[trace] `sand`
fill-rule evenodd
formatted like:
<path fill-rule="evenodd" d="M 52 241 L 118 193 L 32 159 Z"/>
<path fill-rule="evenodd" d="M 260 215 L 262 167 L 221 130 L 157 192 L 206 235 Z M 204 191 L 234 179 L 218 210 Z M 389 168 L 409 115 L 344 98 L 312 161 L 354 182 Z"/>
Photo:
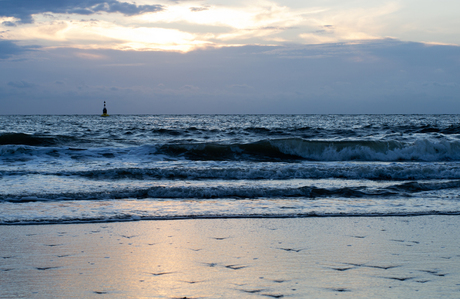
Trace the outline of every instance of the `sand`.
<path fill-rule="evenodd" d="M 209 219 L 54 225 L 0 226 L 0 298 L 460 298 L 460 216 L 420 216 L 416 217 L 351 217 L 280 219 Z"/>

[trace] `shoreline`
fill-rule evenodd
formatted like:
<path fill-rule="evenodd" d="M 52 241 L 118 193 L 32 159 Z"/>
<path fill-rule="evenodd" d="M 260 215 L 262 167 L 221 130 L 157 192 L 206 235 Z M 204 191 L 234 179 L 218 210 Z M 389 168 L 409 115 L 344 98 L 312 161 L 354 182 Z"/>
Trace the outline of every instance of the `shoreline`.
<path fill-rule="evenodd" d="M 249 218 L 152 220 L 98 223 L 6 225 L 0 225 L 0 246 L 1 298 L 99 298 L 104 295 L 114 298 L 355 298 L 455 298 L 460 296 L 460 217 L 455 215 L 379 216 L 280 218 Z"/>
<path fill-rule="evenodd" d="M 125 219 L 96 219 L 74 220 L 67 221 L 60 219 L 56 221 L 42 220 L 36 220 L 32 222 L 0 222 L 0 226 L 30 226 L 67 225 L 100 224 L 129 223 L 133 222 L 166 221 L 220 220 L 269 219 L 299 219 L 344 218 L 392 218 L 441 216 L 460 216 L 460 212 L 454 211 L 456 212 L 427 211 L 429 212 L 389 213 L 384 213 L 380 214 L 376 213 L 364 214 L 323 214 L 311 213 L 291 215 L 287 214 L 283 215 L 276 214 L 252 215 L 216 215 L 218 216 L 208 215 L 178 216 L 143 216 L 141 217 L 137 216 Z"/>

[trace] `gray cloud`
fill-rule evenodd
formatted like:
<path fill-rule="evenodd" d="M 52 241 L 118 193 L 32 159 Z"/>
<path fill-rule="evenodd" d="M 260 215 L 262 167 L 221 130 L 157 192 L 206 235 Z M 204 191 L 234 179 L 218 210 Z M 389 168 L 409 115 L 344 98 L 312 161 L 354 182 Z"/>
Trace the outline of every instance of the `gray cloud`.
<path fill-rule="evenodd" d="M 90 15 L 98 12 L 121 13 L 128 16 L 150 12 L 160 11 L 165 8 L 161 5 L 138 5 L 130 3 L 120 2 L 117 0 L 3 0 L 1 3 L 0 16 L 9 17 L 14 17 L 19 19 L 21 23 L 33 23 L 32 15 L 35 14 L 51 12 L 52 13 L 78 14 L 85 15 Z"/>
<path fill-rule="evenodd" d="M 2 23 L 3 26 L 15 27 L 17 25 L 13 22 L 7 21 L 3 22 Z"/>
<path fill-rule="evenodd" d="M 287 45 L 283 47 L 253 46 L 200 50 L 186 53 L 99 50 L 49 49 L 37 52 L 35 61 L 11 62 L 6 60 L 0 67 L 0 113 L 10 114 L 21 113 L 99 113 L 101 101 L 109 101 L 112 113 L 212 113 L 460 113 L 460 46 L 431 46 L 388 39 L 378 41 L 316 45 Z M 75 56 L 76 51 L 106 57 L 102 60 L 84 59 Z"/>
<path fill-rule="evenodd" d="M 205 11 L 209 9 L 208 7 L 190 7 L 190 9 L 189 7 L 190 11 L 195 12 Z"/>
<path fill-rule="evenodd" d="M 35 84 L 24 81 L 18 81 L 16 82 L 9 82 L 8 85 L 9 86 L 16 88 L 23 89 L 27 89 L 34 88 L 35 86 Z"/>
<path fill-rule="evenodd" d="M 13 41 L 0 40 L 0 59 L 6 59 L 12 57 L 10 56 L 21 54 L 28 51 L 31 51 L 38 48 L 38 46 L 24 46 L 26 47 L 16 45 Z"/>
<path fill-rule="evenodd" d="M 246 84 L 233 84 L 229 86 L 229 87 L 233 89 L 237 89 L 246 90 L 252 88 L 252 87 Z"/>

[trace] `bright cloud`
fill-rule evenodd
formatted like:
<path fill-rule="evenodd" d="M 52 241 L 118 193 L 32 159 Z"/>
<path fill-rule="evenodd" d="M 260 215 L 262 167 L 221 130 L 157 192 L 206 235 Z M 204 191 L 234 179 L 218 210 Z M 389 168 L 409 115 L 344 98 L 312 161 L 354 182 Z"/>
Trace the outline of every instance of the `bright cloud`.
<path fill-rule="evenodd" d="M 185 52 L 204 45 L 209 44 L 209 42 L 197 39 L 197 35 L 172 29 L 145 27 L 131 27 L 119 26 L 112 23 L 100 21 L 96 22 L 58 21 L 56 22 L 44 23 L 26 26 L 6 34 L 9 39 L 16 40 L 35 40 L 39 39 L 50 42 L 59 42 L 47 45 L 52 46 L 60 46 L 73 47 L 83 49 L 107 49 L 130 50 L 172 50 Z"/>
<path fill-rule="evenodd" d="M 237 8 L 221 6 L 212 6 L 202 10 L 198 10 L 193 9 L 188 5 L 181 4 L 176 6 L 170 7 L 162 12 L 146 14 L 136 17 L 140 20 L 152 23 L 162 22 L 171 23 L 183 21 L 193 24 L 207 25 L 212 26 L 223 26 L 236 29 L 243 29 L 256 28 L 277 25 L 281 24 L 285 26 L 292 26 L 303 22 L 303 14 L 308 11 L 291 11 L 288 7 L 280 6 L 275 3 L 266 2 L 261 5 L 251 5 Z"/>
<path fill-rule="evenodd" d="M 93 6 L 84 1 L 66 2 L 58 5 L 51 1 L 42 0 L 50 7 L 36 5 L 27 10 L 17 3 L 0 14 L 0 38 L 51 47 L 71 47 L 78 48 L 132 50 L 142 51 L 151 50 L 178 51 L 185 52 L 204 47 L 217 47 L 252 44 L 263 45 L 281 45 L 287 43 L 317 44 L 347 41 L 381 39 L 389 37 L 411 41 L 410 34 L 414 36 L 413 41 L 432 43 L 459 44 L 458 23 L 448 7 L 456 8 L 460 6 L 449 0 L 443 0 L 443 10 L 436 6 L 436 12 L 444 11 L 446 21 L 436 17 L 436 24 L 424 24 L 423 19 L 414 19 L 414 15 L 423 16 L 429 15 L 430 4 L 426 1 L 420 4 L 421 10 L 414 10 L 414 3 L 408 0 L 393 1 L 359 0 L 348 4 L 341 1 L 312 1 L 302 5 L 292 3 L 288 0 L 270 1 L 266 0 L 241 2 L 218 1 L 208 4 L 198 1 L 157 1 L 143 0 L 136 4 L 115 0 L 94 0 Z"/>

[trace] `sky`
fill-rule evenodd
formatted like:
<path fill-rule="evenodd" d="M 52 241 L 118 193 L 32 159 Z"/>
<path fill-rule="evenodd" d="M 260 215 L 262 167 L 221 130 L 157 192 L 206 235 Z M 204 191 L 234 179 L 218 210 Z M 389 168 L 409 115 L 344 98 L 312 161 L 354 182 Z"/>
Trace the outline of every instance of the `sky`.
<path fill-rule="evenodd" d="M 266 113 L 306 114 L 319 113 L 460 113 L 460 1 L 456 0 L 378 0 L 316 0 L 234 1 L 157 0 L 0 0 L 0 114 L 100 114 L 106 100 L 109 114 Z"/>

